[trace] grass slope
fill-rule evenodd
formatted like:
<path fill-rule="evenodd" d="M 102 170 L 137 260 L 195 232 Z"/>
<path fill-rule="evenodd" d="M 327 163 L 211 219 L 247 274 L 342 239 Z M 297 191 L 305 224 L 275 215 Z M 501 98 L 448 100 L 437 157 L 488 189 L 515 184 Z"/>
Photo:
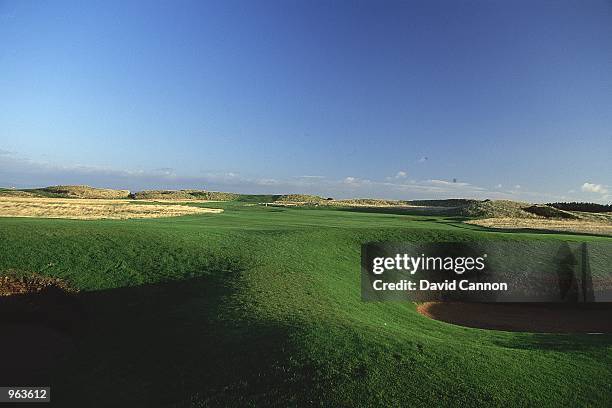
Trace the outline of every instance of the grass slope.
<path fill-rule="evenodd" d="M 300 208 L 275 208 L 231 203 L 205 203 L 226 209 L 223 214 L 150 220 L 88 221 L 25 219 L 0 219 L 0 270 L 17 269 L 63 278 L 82 290 L 77 300 L 84 322 L 72 330 L 74 343 L 67 355 L 50 364 L 24 373 L 0 373 L 0 383 L 14 383 L 18 374 L 31 383 L 51 384 L 57 406 L 246 406 L 250 405 L 415 406 L 608 406 L 612 405 L 612 336 L 558 335 L 499 332 L 465 328 L 430 320 L 418 314 L 411 303 L 365 303 L 360 300 L 360 244 L 367 241 L 462 241 L 480 239 L 568 239 L 611 240 L 606 238 L 551 234 L 499 233 L 461 224 L 451 218 Z"/>

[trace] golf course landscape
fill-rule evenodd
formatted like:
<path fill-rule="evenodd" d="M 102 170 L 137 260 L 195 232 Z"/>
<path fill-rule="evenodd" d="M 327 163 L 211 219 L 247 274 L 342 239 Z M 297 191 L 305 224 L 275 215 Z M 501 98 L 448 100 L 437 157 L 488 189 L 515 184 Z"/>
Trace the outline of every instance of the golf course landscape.
<path fill-rule="evenodd" d="M 485 408 L 612 408 L 612 0 L 575 1 L 405 0 L 157 0 L 55 1 L 0 0 L 0 406 L 78 408 L 330 407 Z"/>
<path fill-rule="evenodd" d="M 464 223 L 468 217 L 371 207 L 313 206 L 276 206 L 260 204 L 262 195 L 231 200 L 171 204 L 224 210 L 164 218 L 96 220 L 0 217 L 0 272 L 14 279 L 35 276 L 62 281 L 63 289 L 51 283 L 47 290 L 0 297 L 0 342 L 3 352 L 2 384 L 51 385 L 54 406 L 165 406 L 188 407 L 225 406 L 551 406 L 612 406 L 612 334 L 511 332 L 470 328 L 434 320 L 419 313 L 412 302 L 362 302 L 360 291 L 360 247 L 365 242 L 463 242 L 478 240 L 612 242 L 608 236 L 532 230 L 502 231 Z"/>

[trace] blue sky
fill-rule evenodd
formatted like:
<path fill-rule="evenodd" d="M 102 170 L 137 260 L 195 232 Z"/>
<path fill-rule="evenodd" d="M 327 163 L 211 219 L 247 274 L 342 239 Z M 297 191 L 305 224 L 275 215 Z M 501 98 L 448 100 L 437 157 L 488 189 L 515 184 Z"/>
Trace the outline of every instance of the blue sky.
<path fill-rule="evenodd" d="M 561 199 L 609 202 L 612 198 L 612 3 L 608 1 L 399 1 L 290 1 L 156 2 L 0 1 L 0 185 L 23 186 L 76 183 L 129 188 L 197 188 L 266 193 L 305 192 L 341 197 L 370 196 L 393 198 L 488 197 L 544 201 Z"/>

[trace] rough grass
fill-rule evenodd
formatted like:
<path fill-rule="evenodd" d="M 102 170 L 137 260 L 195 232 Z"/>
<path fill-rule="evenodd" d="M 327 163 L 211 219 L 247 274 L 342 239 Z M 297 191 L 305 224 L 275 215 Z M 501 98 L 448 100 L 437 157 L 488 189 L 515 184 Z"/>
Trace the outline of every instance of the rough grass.
<path fill-rule="evenodd" d="M 83 219 L 87 220 L 98 219 L 116 219 L 168 217 L 209 213 L 219 213 L 223 210 L 181 205 L 175 205 L 135 204 L 129 201 L 123 200 L 80 199 L 44 198 L 10 197 L 0 197 L 0 217 L 26 217 Z"/>
<path fill-rule="evenodd" d="M 467 223 L 477 225 L 489 228 L 506 229 L 531 229 L 592 234 L 612 235 L 612 223 L 606 223 L 599 221 L 577 220 L 544 219 L 542 218 L 515 218 L 502 217 L 498 218 L 489 218 L 465 221 Z"/>
<path fill-rule="evenodd" d="M 612 235 L 612 217 L 605 213 L 597 214 L 574 212 L 561 210 L 547 205 L 533 205 L 526 203 L 503 200 L 483 201 L 473 202 L 456 210 L 459 215 L 477 218 L 466 222 L 470 224 L 491 228 L 506 229 L 528 229 L 595 234 Z"/>

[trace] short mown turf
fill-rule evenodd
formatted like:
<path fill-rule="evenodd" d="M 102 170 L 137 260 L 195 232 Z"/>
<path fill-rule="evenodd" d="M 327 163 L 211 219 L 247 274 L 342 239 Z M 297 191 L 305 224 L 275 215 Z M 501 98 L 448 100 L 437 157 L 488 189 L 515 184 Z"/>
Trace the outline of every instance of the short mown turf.
<path fill-rule="evenodd" d="M 290 405 L 357 406 L 612 406 L 612 335 L 556 335 L 500 332 L 466 328 L 427 319 L 417 313 L 412 303 L 362 303 L 360 293 L 360 245 L 369 241 L 465 241 L 487 239 L 529 239 L 612 240 L 608 238 L 555 234 L 501 233 L 463 224 L 458 219 L 326 209 L 276 208 L 235 202 L 205 204 L 224 207 L 225 213 L 151 220 L 89 221 L 0 218 L 0 271 L 14 270 L 60 277 L 81 290 L 72 304 L 78 311 L 78 322 L 67 329 L 69 343 L 55 360 L 41 362 L 25 372 L 1 372 L 1 383 L 11 380 L 51 386 L 56 406 L 285 406 Z M 33 343 L 41 349 L 56 347 L 42 337 Z M 16 345 L 12 353 L 27 353 Z"/>

